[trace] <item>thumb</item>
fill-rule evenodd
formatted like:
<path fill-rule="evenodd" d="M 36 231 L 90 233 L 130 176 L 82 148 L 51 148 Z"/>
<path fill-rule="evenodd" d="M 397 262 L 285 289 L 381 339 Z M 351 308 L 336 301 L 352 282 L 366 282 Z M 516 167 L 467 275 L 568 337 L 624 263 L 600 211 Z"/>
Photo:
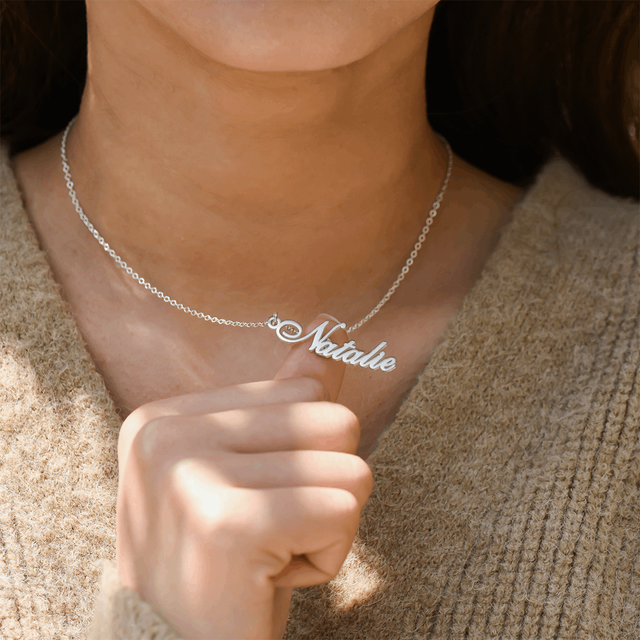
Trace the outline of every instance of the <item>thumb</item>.
<path fill-rule="evenodd" d="M 332 402 L 336 401 L 341 387 L 346 367 L 346 363 L 321 356 L 309 350 L 311 339 L 293 345 L 290 352 L 274 379 L 282 379 L 305 376 L 317 379 L 324 385 Z M 303 330 L 303 335 L 307 334 L 319 325 L 328 320 L 329 322 L 323 334 L 327 333 L 334 326 L 340 322 L 326 314 L 321 314 Z M 342 345 L 348 340 L 346 331 L 341 328 L 332 333 L 330 339 L 338 345 Z"/>

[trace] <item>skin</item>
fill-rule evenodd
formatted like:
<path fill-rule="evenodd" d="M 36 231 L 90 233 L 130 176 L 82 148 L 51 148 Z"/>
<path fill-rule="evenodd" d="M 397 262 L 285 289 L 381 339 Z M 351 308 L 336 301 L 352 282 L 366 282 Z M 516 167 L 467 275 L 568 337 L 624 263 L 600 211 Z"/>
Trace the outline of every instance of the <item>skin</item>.
<path fill-rule="evenodd" d="M 156 0 L 145 2 L 88 2 L 89 72 L 79 117 L 70 134 L 67 151 L 79 199 L 87 215 L 118 253 L 151 283 L 194 309 L 231 319 L 264 321 L 273 313 L 306 324 L 322 311 L 352 324 L 368 313 L 380 300 L 404 264 L 445 175 L 446 151 L 426 120 L 424 73 L 434 0 L 219 2 L 175 2 Z M 152 296 L 125 275 L 90 236 L 71 205 L 60 168 L 58 135 L 13 159 L 30 218 L 89 349 L 125 421 L 119 446 L 118 565 L 121 580 L 157 606 L 185 637 L 210 637 L 213 626 L 237 621 L 234 607 L 246 606 L 241 581 L 224 619 L 210 620 L 206 611 L 173 610 L 167 602 L 193 603 L 182 566 L 173 566 L 171 576 L 150 550 L 163 546 L 144 525 L 146 513 L 153 513 L 175 473 L 175 449 L 161 438 L 152 465 L 131 454 L 153 422 L 158 401 L 179 428 L 185 411 L 215 430 L 223 427 L 205 417 L 216 410 L 201 403 L 202 393 L 227 407 L 238 399 L 238 384 L 272 380 L 287 364 L 288 347 L 269 331 L 220 327 L 182 314 Z M 317 378 L 358 426 L 356 442 L 311 465 L 324 479 L 308 479 L 308 484 L 325 486 L 331 473 L 336 486 L 360 496 L 343 535 L 353 537 L 368 478 L 343 483 L 346 460 L 368 457 L 380 433 L 389 425 L 456 309 L 479 275 L 522 192 L 455 158 L 451 183 L 423 251 L 393 298 L 373 320 L 350 336 L 365 351 L 386 339 L 399 367 L 389 374 L 349 366 L 343 376 L 334 360 Z M 341 421 L 313 393 L 303 398 L 268 388 L 258 405 L 278 404 L 287 432 L 304 431 L 319 411 L 329 430 Z M 260 592 L 262 615 L 253 630 L 233 629 L 242 637 L 270 637 L 283 631 L 292 584 Z M 289 550 L 269 575 L 272 581 L 283 571 L 298 586 L 318 583 L 304 548 Z M 219 472 L 232 458 L 230 452 L 206 463 L 211 492 L 226 486 Z M 168 509 L 187 517 L 202 500 L 187 490 Z M 304 360 L 289 370 L 289 377 L 307 378 L 320 358 L 303 350 Z M 206 544 L 196 552 L 196 566 L 206 566 L 214 579 L 217 567 Z M 282 451 L 321 449 L 327 445 L 305 436 L 304 445 L 289 442 Z M 266 466 L 254 489 L 265 489 L 275 468 L 296 469 L 280 463 Z M 189 436 L 197 432 L 183 427 L 184 460 L 197 455 Z M 166 602 L 158 592 L 158 574 L 177 589 Z M 249 416 L 258 427 L 271 415 L 266 408 Z M 312 532 L 317 521 L 289 515 Z M 335 557 L 331 571 L 320 571 L 324 582 L 339 568 Z M 195 619 L 208 621 L 205 630 L 188 627 Z M 304 405 L 291 414 L 291 403 Z"/>
<path fill-rule="evenodd" d="M 195 309 L 230 319 L 263 320 L 275 312 L 304 324 L 323 311 L 350 323 L 359 320 L 379 302 L 405 261 L 444 176 L 446 156 L 425 117 L 424 67 L 434 2 L 274 2 L 268 20 L 250 3 L 152 2 L 146 5 L 130 2 L 89 2 L 89 75 L 79 118 L 68 139 L 68 155 L 79 197 L 86 213 L 119 254 L 157 287 Z M 242 330 L 211 325 L 180 313 L 145 292 L 118 269 L 87 232 L 72 207 L 60 170 L 59 137 L 15 157 L 14 166 L 36 231 L 95 362 L 124 417 L 143 403 L 195 391 L 272 378 L 289 349 L 268 331 Z M 475 281 L 521 193 L 455 157 L 453 174 L 442 209 L 418 261 L 389 304 L 356 334 L 360 349 L 387 339 L 399 366 L 391 375 L 350 367 L 339 400 L 358 415 L 364 430 L 358 455 L 368 456 L 380 432 L 388 426 L 462 298 Z M 203 12 L 211 11 L 210 30 L 218 26 L 219 12 L 238 9 L 233 38 L 223 51 L 210 52 L 205 45 L 222 37 L 201 27 Z M 270 69 L 255 71 L 254 39 L 267 32 L 280 44 L 278 55 L 261 62 Z M 305 66 L 320 69 L 279 72 L 302 65 L 298 35 L 307 15 Z M 317 28 L 325 7 L 340 5 L 328 14 L 333 28 Z M 178 20 L 187 9 L 200 11 L 193 23 Z M 297 16 L 296 30 L 287 27 L 290 10 Z M 167 29 L 166 22 L 177 24 L 182 31 Z M 245 14 L 254 10 L 254 24 Z"/>

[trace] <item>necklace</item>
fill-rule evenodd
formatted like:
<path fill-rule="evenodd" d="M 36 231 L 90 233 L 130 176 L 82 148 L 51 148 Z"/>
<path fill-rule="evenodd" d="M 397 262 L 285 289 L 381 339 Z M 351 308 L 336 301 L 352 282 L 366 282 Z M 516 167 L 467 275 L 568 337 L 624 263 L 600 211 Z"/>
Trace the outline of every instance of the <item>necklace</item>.
<path fill-rule="evenodd" d="M 414 247 L 396 279 L 379 303 L 361 320 L 348 328 L 345 323 L 340 322 L 327 331 L 328 319 L 304 336 L 301 324 L 292 320 L 281 320 L 275 312 L 268 320 L 261 322 L 245 322 L 223 319 L 196 311 L 165 294 L 147 281 L 130 267 L 109 245 L 90 221 L 81 207 L 76 194 L 66 153 L 66 143 L 69 132 L 77 117 L 76 115 L 68 124 L 62 136 L 60 153 L 67 186 L 71 200 L 81 220 L 102 247 L 127 274 L 146 289 L 178 310 L 212 323 L 237 327 L 267 327 L 275 331 L 278 338 L 287 343 L 297 343 L 311 340 L 310 350 L 323 357 L 342 361 L 349 364 L 386 372 L 394 370 L 397 363 L 395 357 L 386 357 L 383 349 L 387 344 L 386 340 L 381 342 L 369 352 L 358 350 L 355 342 L 351 340 L 339 346 L 328 339 L 337 329 L 345 329 L 347 334 L 357 329 L 379 312 L 395 292 L 408 273 L 422 246 L 436 216 L 451 176 L 453 156 L 449 143 L 441 137 L 447 149 L 448 157 L 447 171 L 438 195 L 433 203 L 417 241 Z"/>

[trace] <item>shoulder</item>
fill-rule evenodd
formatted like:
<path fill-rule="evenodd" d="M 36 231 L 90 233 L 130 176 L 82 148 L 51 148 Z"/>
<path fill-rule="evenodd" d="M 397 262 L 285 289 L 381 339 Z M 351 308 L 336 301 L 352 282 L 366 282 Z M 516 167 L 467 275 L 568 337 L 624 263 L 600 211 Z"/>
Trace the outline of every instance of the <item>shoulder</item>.
<path fill-rule="evenodd" d="M 6 144 L 0 144 L 0 301 L 0 342 L 11 340 L 18 336 L 25 341 L 36 340 L 35 335 L 31 335 L 31 329 L 36 333 L 48 327 L 47 340 L 51 341 L 53 336 L 69 323 L 60 289 L 53 277 L 48 262 L 25 204 L 25 198 L 18 181 Z"/>
<path fill-rule="evenodd" d="M 543 168 L 521 202 L 523 213 L 517 220 L 522 237 L 529 237 L 533 246 L 560 259 L 565 258 L 588 262 L 610 258 L 621 250 L 627 250 L 627 259 L 633 260 L 638 246 L 638 234 L 640 221 L 638 201 L 614 197 L 590 185 L 578 170 L 565 159 L 558 157 L 549 161 Z"/>
<path fill-rule="evenodd" d="M 0 146 L 0 289 L 5 293 L 19 280 L 35 276 L 40 277 L 49 270 L 26 209 L 23 196 L 13 169 L 8 147 L 3 142 Z"/>
<path fill-rule="evenodd" d="M 11 164 L 8 147 L 4 142 L 0 147 L 0 290 L 4 302 L 12 298 L 20 289 L 24 289 L 31 275 L 41 275 L 48 268 L 39 246 L 37 238 L 30 223 L 19 186 Z M 4 318 L 10 305 L 4 303 Z"/>
<path fill-rule="evenodd" d="M 19 218 L 24 218 L 24 206 L 15 175 L 12 169 L 8 146 L 3 141 L 0 145 L 0 215 L 2 219 L 2 224 L 0 224 L 0 238 L 4 243 L 7 239 L 9 230 L 11 226 L 17 222 Z"/>
<path fill-rule="evenodd" d="M 625 300 L 630 303 L 639 295 L 640 283 L 638 265 L 640 242 L 640 218 L 638 201 L 615 197 L 595 188 L 567 161 L 561 158 L 554 158 L 545 165 L 516 208 L 511 222 L 506 230 L 495 266 L 509 273 L 509 279 L 519 287 L 538 291 L 540 297 L 557 296 L 564 301 L 557 310 L 567 323 L 573 310 L 598 315 L 607 310 L 619 309 Z"/>
<path fill-rule="evenodd" d="M 640 243 L 638 203 L 613 197 L 591 186 L 577 170 L 563 159 L 553 159 L 541 170 L 516 207 L 498 245 L 432 360 L 434 366 L 442 357 L 447 362 L 438 368 L 439 376 L 446 367 L 463 367 L 465 374 L 465 385 L 480 393 L 492 394 L 496 384 L 510 390 L 516 407 L 534 397 L 538 399 L 537 406 L 563 406 L 571 396 L 587 403 L 587 390 L 615 386 L 616 374 L 605 384 L 602 372 L 628 372 L 637 367 L 638 341 L 640 337 L 640 271 L 638 261 Z M 463 382 L 449 381 L 446 392 L 453 388 Z M 583 375 L 594 379 L 577 384 Z"/>

